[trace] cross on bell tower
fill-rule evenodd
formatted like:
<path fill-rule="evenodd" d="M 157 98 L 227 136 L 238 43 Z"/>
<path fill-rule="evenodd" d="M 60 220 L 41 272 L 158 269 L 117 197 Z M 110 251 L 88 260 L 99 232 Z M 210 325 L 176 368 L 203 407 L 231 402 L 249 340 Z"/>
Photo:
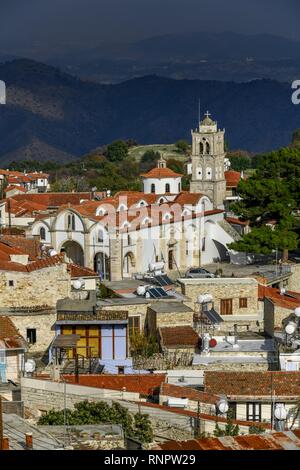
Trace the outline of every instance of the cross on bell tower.
<path fill-rule="evenodd" d="M 213 120 L 209 111 L 207 111 L 204 116 L 203 120 L 199 124 L 199 128 L 192 132 L 192 178 L 190 188 L 190 193 L 202 193 L 208 196 L 212 201 L 215 208 L 223 208 L 226 194 L 226 182 L 224 172 L 225 144 L 224 142 L 225 130 L 219 130 L 217 122 Z"/>

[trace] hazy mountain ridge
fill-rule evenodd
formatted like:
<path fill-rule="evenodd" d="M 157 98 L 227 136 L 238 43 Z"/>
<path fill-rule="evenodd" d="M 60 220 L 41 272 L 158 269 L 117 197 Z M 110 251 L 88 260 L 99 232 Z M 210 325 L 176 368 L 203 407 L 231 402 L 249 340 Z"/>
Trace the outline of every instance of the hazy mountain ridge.
<path fill-rule="evenodd" d="M 203 113 L 208 108 L 221 126 L 226 128 L 227 138 L 232 148 L 243 148 L 253 151 L 269 150 L 289 143 L 292 131 L 300 125 L 300 108 L 291 104 L 291 90 L 289 85 L 269 80 L 264 80 L 244 83 L 186 80 L 181 81 L 151 76 L 135 79 L 116 85 L 99 85 L 79 80 L 50 66 L 27 60 L 18 60 L 0 65 L 0 79 L 6 80 L 8 92 L 8 105 L 0 107 L 0 163 L 8 163 L 13 159 L 22 159 L 27 156 L 49 159 L 76 158 L 92 149 L 117 139 L 133 138 L 143 144 L 158 143 L 171 143 L 181 138 L 190 139 L 190 129 L 197 126 L 198 102 L 200 96 Z"/>

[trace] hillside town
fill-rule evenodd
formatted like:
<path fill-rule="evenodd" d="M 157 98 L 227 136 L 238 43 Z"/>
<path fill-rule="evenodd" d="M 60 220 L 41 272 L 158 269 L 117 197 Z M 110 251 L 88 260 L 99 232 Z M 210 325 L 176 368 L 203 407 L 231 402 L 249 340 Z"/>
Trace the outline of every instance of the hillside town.
<path fill-rule="evenodd" d="M 244 239 L 255 230 L 250 220 L 241 217 L 234 209 L 243 199 L 238 189 L 249 177 L 242 172 L 232 170 L 225 149 L 225 132 L 207 111 L 191 134 L 192 144 L 185 176 L 169 168 L 167 160 L 162 154 L 150 170 L 140 175 L 140 191 L 102 191 L 94 187 L 86 192 L 52 192 L 48 174 L 39 170 L 27 173 L 6 169 L 0 171 L 0 450 L 109 450 L 114 449 L 143 450 L 269 450 L 300 449 L 300 258 L 289 256 L 279 247 L 271 253 L 238 250 Z M 189 177 L 190 190 L 183 190 L 182 178 Z M 265 225 L 272 231 L 276 225 L 276 220 L 269 219 Z"/>

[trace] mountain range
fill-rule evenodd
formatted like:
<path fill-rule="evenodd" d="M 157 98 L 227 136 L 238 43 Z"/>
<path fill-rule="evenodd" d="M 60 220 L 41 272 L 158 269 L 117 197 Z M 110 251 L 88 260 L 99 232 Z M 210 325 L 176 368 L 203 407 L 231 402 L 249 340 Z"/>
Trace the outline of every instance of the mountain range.
<path fill-rule="evenodd" d="M 242 148 L 254 152 L 263 152 L 288 144 L 293 131 L 300 126 L 300 106 L 293 105 L 291 101 L 292 90 L 289 84 L 270 80 L 257 80 L 245 83 L 192 80 L 175 80 L 151 75 L 112 85 L 104 85 L 81 80 L 54 67 L 30 60 L 21 59 L 0 64 L 0 79 L 5 81 L 7 86 L 7 105 L 0 106 L 0 165 L 7 164 L 13 160 L 31 159 L 67 161 L 79 157 L 91 150 L 117 139 L 136 139 L 140 144 L 171 143 L 182 138 L 190 140 L 190 130 L 198 125 L 198 103 L 200 97 L 202 113 L 209 109 L 221 128 L 226 127 L 226 137 L 232 149 Z"/>

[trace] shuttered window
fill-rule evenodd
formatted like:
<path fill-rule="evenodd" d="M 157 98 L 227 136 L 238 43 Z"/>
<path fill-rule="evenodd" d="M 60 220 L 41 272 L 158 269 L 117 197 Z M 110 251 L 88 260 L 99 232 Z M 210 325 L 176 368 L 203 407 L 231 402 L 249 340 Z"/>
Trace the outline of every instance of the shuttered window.
<path fill-rule="evenodd" d="M 221 301 L 221 305 L 220 312 L 221 310 L 221 315 L 232 315 L 232 299 L 222 299 Z"/>

